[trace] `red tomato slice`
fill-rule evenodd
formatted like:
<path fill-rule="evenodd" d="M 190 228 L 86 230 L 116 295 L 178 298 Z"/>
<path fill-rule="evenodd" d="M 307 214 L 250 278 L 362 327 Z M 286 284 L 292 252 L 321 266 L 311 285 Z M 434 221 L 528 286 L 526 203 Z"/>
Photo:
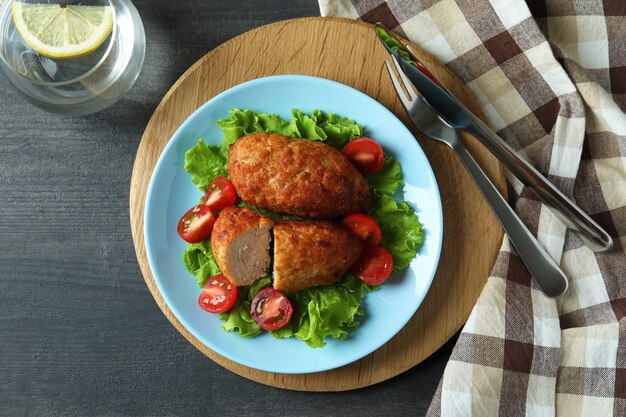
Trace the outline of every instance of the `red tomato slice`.
<path fill-rule="evenodd" d="M 417 68 L 425 75 L 429 78 L 436 84 L 440 87 L 445 90 L 443 86 L 435 76 L 431 73 L 419 62 L 417 62 Z"/>
<path fill-rule="evenodd" d="M 382 237 L 381 230 L 375 219 L 365 214 L 359 214 L 350 215 L 343 219 L 343 223 L 353 234 L 357 236 L 364 245 L 370 247 L 376 246 L 380 244 Z"/>
<path fill-rule="evenodd" d="M 181 218 L 178 224 L 177 230 L 180 237 L 189 243 L 197 243 L 207 238 L 211 233 L 216 219 L 208 206 L 200 204 L 187 211 Z"/>
<path fill-rule="evenodd" d="M 393 269 L 393 260 L 392 255 L 382 247 L 378 246 L 373 248 L 365 248 L 357 261 L 352 268 L 352 272 L 365 283 L 371 285 L 376 285 L 381 284 L 387 280 L 391 274 Z"/>
<path fill-rule="evenodd" d="M 384 166 L 384 155 L 382 147 L 375 141 L 369 138 L 360 138 L 346 144 L 343 149 L 343 153 L 357 169 L 362 174 L 371 174 L 379 171 Z"/>
<path fill-rule="evenodd" d="M 293 312 L 293 308 L 291 303 L 284 294 L 274 288 L 268 287 L 259 291 L 253 299 L 251 305 L 250 312 L 255 322 L 262 328 L 266 330 L 276 330 L 286 325 L 291 318 Z"/>
<path fill-rule="evenodd" d="M 235 204 L 236 200 L 236 192 L 234 186 L 229 180 L 222 176 L 217 176 L 207 188 L 204 198 L 204 204 L 213 210 L 222 210 L 227 207 Z"/>
<path fill-rule="evenodd" d="M 201 308 L 210 313 L 222 313 L 231 309 L 237 300 L 238 292 L 238 288 L 227 279 L 223 274 L 219 274 L 208 279 L 205 284 L 202 292 L 199 297 L 198 302 Z"/>

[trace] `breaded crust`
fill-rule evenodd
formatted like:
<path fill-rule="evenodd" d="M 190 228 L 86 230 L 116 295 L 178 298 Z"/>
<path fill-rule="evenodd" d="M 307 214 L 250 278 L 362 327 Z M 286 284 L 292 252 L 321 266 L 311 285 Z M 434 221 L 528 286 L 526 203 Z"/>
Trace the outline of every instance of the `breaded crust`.
<path fill-rule="evenodd" d="M 361 245 L 357 238 L 339 222 L 325 221 L 305 221 L 290 220 L 277 222 L 274 226 L 274 288 L 278 290 L 300 290 L 306 288 L 323 285 L 330 285 L 338 281 L 356 261 L 360 253 Z"/>
<path fill-rule="evenodd" d="M 247 203 L 276 212 L 311 218 L 333 218 L 347 214 L 365 211 L 370 203 L 369 188 L 363 177 L 341 152 L 320 142 L 300 139 L 293 139 L 280 134 L 258 133 L 240 139 L 230 146 L 228 165 L 229 176 L 239 196 Z"/>
<path fill-rule="evenodd" d="M 220 214 L 214 225 L 211 237 L 211 247 L 218 265 L 226 277 L 234 284 L 238 286 L 250 285 L 257 279 L 266 275 L 270 260 L 270 230 L 273 225 L 273 221 L 247 208 L 238 208 L 230 206 L 224 209 Z"/>

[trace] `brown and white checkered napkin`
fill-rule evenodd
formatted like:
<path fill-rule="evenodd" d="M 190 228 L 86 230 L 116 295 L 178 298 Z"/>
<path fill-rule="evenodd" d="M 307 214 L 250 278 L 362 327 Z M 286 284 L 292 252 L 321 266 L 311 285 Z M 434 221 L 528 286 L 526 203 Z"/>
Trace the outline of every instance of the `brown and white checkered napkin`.
<path fill-rule="evenodd" d="M 460 416 L 626 416 L 626 0 L 442 0 L 319 0 L 322 15 L 358 18 L 370 22 L 380 21 L 434 55 L 459 76 L 479 101 L 494 130 L 575 201 L 613 236 L 615 248 L 607 253 L 592 253 L 516 178 L 507 176 L 515 191 L 515 210 L 569 277 L 570 287 L 567 293 L 556 300 L 545 298 L 531 281 L 528 271 L 505 239 L 490 276 L 455 347 L 429 411 L 429 415 Z"/>

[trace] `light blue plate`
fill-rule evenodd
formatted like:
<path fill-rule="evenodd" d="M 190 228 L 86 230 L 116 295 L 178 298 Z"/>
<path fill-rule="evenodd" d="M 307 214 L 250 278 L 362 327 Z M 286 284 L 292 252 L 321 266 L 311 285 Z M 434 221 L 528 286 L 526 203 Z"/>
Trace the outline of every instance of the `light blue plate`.
<path fill-rule="evenodd" d="M 191 115 L 178 129 L 165 148 L 156 166 L 148 190 L 145 214 L 145 242 L 149 263 L 157 285 L 165 301 L 178 320 L 199 340 L 212 350 L 225 357 L 243 365 L 260 370 L 281 373 L 309 373 L 323 371 L 346 365 L 371 353 L 389 340 L 408 322 L 422 302 L 431 284 L 439 259 L 442 241 L 442 208 L 436 180 L 425 155 L 407 128 L 386 108 L 365 94 L 337 82 L 306 76 L 284 75 L 263 78 L 247 82 L 232 88 L 211 99 Z M 426 230 L 425 243 L 407 270 L 394 274 L 378 291 L 367 294 L 365 301 L 366 316 L 360 326 L 344 341 L 327 339 L 328 343 L 324 348 L 313 349 L 295 338 L 279 340 L 266 333 L 249 339 L 221 330 L 218 315 L 207 314 L 196 304 L 200 291 L 192 275 L 187 272 L 181 260 L 186 244 L 177 234 L 176 227 L 180 216 L 198 201 L 201 195 L 183 168 L 185 152 L 203 136 L 206 143 L 221 144 L 222 133 L 214 121 L 227 117 L 231 108 L 247 108 L 258 112 L 275 113 L 286 119 L 291 118 L 290 109 L 297 108 L 309 113 L 315 109 L 346 116 L 362 124 L 366 135 L 374 138 L 401 163 L 405 181 L 404 198 L 416 211 Z"/>

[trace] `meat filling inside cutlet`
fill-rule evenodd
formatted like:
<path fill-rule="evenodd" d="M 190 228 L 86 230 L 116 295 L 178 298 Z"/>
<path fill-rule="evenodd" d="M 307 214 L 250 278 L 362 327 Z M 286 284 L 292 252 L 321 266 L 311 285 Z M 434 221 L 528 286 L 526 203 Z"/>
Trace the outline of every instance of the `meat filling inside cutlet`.
<path fill-rule="evenodd" d="M 270 234 L 268 228 L 259 228 L 246 231 L 235 237 L 231 243 L 226 257 L 228 264 L 227 269 L 235 280 L 242 282 L 251 283 L 255 280 L 266 275 L 270 264 Z"/>
<path fill-rule="evenodd" d="M 270 262 L 270 244 L 271 236 L 270 232 L 273 225 L 273 221 L 247 208 L 226 207 L 220 214 L 214 226 L 211 239 L 211 246 L 217 263 L 225 276 L 234 284 L 238 286 L 245 286 L 250 285 L 256 280 L 266 275 Z"/>

